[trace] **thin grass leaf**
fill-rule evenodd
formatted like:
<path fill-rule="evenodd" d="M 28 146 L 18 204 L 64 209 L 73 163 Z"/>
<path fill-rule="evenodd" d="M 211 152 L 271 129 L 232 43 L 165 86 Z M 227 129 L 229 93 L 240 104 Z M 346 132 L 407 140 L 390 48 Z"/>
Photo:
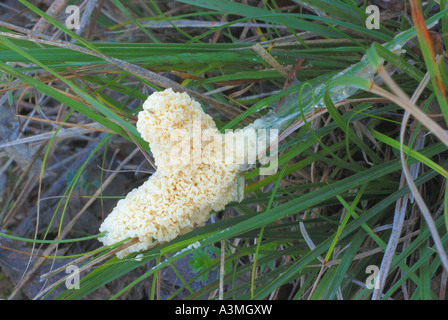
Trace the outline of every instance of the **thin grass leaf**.
<path fill-rule="evenodd" d="M 410 148 L 406 145 L 403 145 L 403 150 L 407 155 L 411 156 L 416 159 L 420 162 L 426 165 L 440 174 L 446 178 L 448 178 L 448 172 L 442 167 L 430 159 L 426 158 L 417 151 Z M 392 147 L 397 150 L 400 150 L 400 142 L 385 135 L 375 130 L 371 130 L 372 136 L 382 142 Z"/>
<path fill-rule="evenodd" d="M 9 239 L 30 243 L 40 243 L 44 244 L 59 243 L 69 243 L 83 241 L 87 241 L 89 240 L 98 238 L 104 235 L 105 234 L 101 233 L 93 235 L 80 238 L 66 239 L 47 240 L 33 239 L 26 238 L 15 236 L 1 232 L 0 233 L 0 237 L 3 237 Z"/>
<path fill-rule="evenodd" d="M 136 20 L 133 17 L 123 4 L 122 4 L 120 0 L 112 0 L 113 4 L 131 20 L 147 37 L 153 41 L 153 42 L 158 43 L 159 41 L 152 33 L 145 28 Z"/>
<path fill-rule="evenodd" d="M 448 123 L 448 105 L 446 93 L 439 67 L 437 63 L 433 46 L 429 33 L 426 27 L 424 18 L 421 10 L 419 1 L 415 0 L 410 0 L 412 16 L 415 26 L 417 35 L 426 66 L 430 75 L 440 107 L 446 123 Z"/>

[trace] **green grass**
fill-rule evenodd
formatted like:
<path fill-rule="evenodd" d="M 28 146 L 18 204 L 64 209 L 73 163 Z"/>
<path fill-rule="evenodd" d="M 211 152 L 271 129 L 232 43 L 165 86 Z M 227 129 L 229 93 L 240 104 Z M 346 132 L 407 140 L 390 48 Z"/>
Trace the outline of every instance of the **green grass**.
<path fill-rule="evenodd" d="M 378 294 L 365 286 L 367 266 L 380 266 L 387 252 L 392 250 L 390 267 L 383 271 L 386 278 L 378 299 L 445 299 L 445 293 L 436 290 L 432 284 L 442 282 L 443 265 L 433 241 L 436 236 L 447 249 L 448 211 L 446 202 L 447 146 L 415 117 L 408 124 L 406 133 L 413 143 L 400 145 L 400 128 L 404 113 L 400 100 L 390 101 L 372 91 L 372 73 L 366 73 L 366 69 L 377 70 L 382 64 L 395 67 L 392 78 L 408 96 L 412 96 L 428 72 L 430 79 L 415 104 L 430 114 L 441 113 L 441 127 L 446 121 L 446 93 L 441 88 L 448 87 L 445 63 L 438 65 L 425 36 L 424 24 L 410 25 L 410 20 L 401 13 L 384 20 L 379 30 L 369 30 L 364 26 L 366 1 L 302 1 L 327 14 L 319 16 L 296 5 L 281 11 L 278 2 L 270 1 L 258 8 L 235 1 L 178 1 L 184 8 L 173 13 L 165 6 L 153 1 L 111 1 L 109 5 L 120 15 L 119 23 L 101 11 L 96 22 L 101 31 L 123 31 L 119 33 L 92 34 L 88 39 L 67 29 L 60 20 L 47 15 L 27 1 L 20 0 L 34 17 L 45 17 L 51 26 L 40 40 L 18 35 L 2 23 L 0 30 L 0 63 L 2 91 L 8 93 L 14 104 L 24 99 L 31 104 L 37 94 L 47 97 L 56 105 L 66 106 L 71 113 L 65 120 L 82 119 L 100 124 L 111 132 L 98 143 L 89 159 L 100 154 L 104 167 L 117 147 L 113 140 L 118 139 L 128 146 L 151 152 L 135 128 L 135 117 L 146 97 L 147 88 L 159 90 L 173 81 L 194 93 L 221 130 L 242 127 L 257 118 L 270 115 L 279 102 L 283 104 L 274 114 L 275 119 L 286 119 L 282 132 L 301 119 L 304 125 L 294 129 L 279 145 L 278 172 L 264 177 L 256 167 L 243 173 L 245 185 L 243 202 L 227 204 L 236 215 L 216 221 L 139 255 L 134 253 L 121 260 L 108 254 L 115 248 L 105 248 L 78 265 L 91 265 L 102 257 L 106 258 L 81 277 L 80 290 L 63 290 L 54 299 L 78 299 L 89 297 L 103 287 L 111 289 L 110 299 L 123 299 L 141 283 L 150 283 L 149 298 L 159 298 L 156 278 L 164 268 L 172 269 L 182 284 L 167 295 L 169 299 L 217 299 L 216 291 L 222 289 L 225 299 L 276 299 L 286 289 L 288 299 L 367 300 Z M 84 242 L 100 236 L 97 232 L 77 236 L 65 227 L 78 180 L 89 167 L 86 160 L 59 195 L 64 197 L 53 207 L 50 226 L 44 226 L 43 237 L 33 240 L 34 233 L 23 237 L 1 234 L 14 240 L 46 245 Z M 418 205 L 405 201 L 406 225 L 400 230 L 390 228 L 399 213 L 396 206 L 405 196 L 417 192 L 409 184 L 399 185 L 403 170 L 400 151 L 405 153 L 408 166 L 420 164 L 414 181 L 433 217 L 437 235 L 430 229 Z M 298 59 L 305 59 L 290 88 L 284 88 L 285 77 L 252 48 L 259 42 L 279 64 L 289 70 Z M 176 20 L 220 21 L 225 13 L 227 25 L 207 29 L 179 29 L 173 25 Z M 427 27 L 441 21 L 441 30 L 447 30 L 446 10 L 435 12 L 426 8 L 421 13 Z M 235 23 L 251 23 L 255 21 L 273 25 L 239 38 L 242 29 L 232 28 Z M 51 157 L 50 149 L 61 147 L 54 137 L 48 142 L 41 174 L 47 171 Z M 189 259 L 195 275 L 188 278 L 175 264 L 182 259 Z M 68 42 L 57 42 L 47 38 L 58 29 L 80 49 L 75 51 Z M 171 21 L 173 27 L 166 30 L 150 29 L 148 21 Z M 102 171 L 100 192 L 90 199 L 101 203 L 109 198 L 102 191 L 104 180 Z M 414 150 L 417 128 L 426 134 L 421 148 Z M 192 290 L 192 285 L 212 274 L 218 274 L 198 290 Z M 310 120 L 314 102 L 324 113 L 316 120 Z M 220 264 L 225 265 L 224 288 L 220 288 Z M 113 284 L 115 279 L 127 279 L 126 285 L 117 289 Z M 247 91 L 231 100 L 228 95 L 253 85 Z M 411 40 L 421 50 L 422 56 L 410 50 Z M 388 240 L 395 237 L 400 240 L 398 246 L 391 248 Z M 49 239 L 52 230 L 66 239 Z M 432 104 L 440 105 L 440 112 L 429 109 Z M 124 68 L 127 62 L 143 69 Z M 69 251 L 64 255 L 72 257 L 83 255 Z M 60 259 L 51 250 L 44 255 Z M 158 72 L 159 79 L 143 70 Z M 220 31 L 217 42 L 209 41 Z M 221 92 L 223 86 L 236 86 Z M 395 50 L 397 45 L 402 46 L 402 53 Z M 223 261 L 220 256 L 221 249 L 226 254 Z M 189 245 L 200 242 L 199 249 Z M 95 212 L 99 223 L 102 213 Z M 132 34 L 126 31 L 127 26 L 133 28 Z M 210 98 L 202 95 L 214 91 Z M 84 253 L 97 253 L 91 248 Z M 128 279 L 137 270 L 142 272 Z M 381 82 L 378 86 L 390 90 Z"/>

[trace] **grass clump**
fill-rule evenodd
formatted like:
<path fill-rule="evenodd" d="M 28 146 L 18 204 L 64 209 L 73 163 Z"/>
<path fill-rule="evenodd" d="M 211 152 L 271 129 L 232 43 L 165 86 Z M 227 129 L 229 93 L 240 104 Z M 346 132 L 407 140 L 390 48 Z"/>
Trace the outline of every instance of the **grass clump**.
<path fill-rule="evenodd" d="M 27 298 L 68 299 L 94 298 L 103 299 L 353 299 L 445 299 L 448 265 L 446 257 L 448 216 L 446 201 L 447 148 L 446 124 L 448 120 L 446 90 L 448 79 L 446 67 L 446 2 L 392 1 L 380 8 L 380 29 L 365 28 L 367 1 L 226 1 L 92 1 L 81 7 L 80 29 L 66 28 L 65 1 L 42 1 L 37 7 L 27 0 L 20 0 L 20 6 L 8 9 L 0 24 L 0 64 L 3 113 L 0 122 L 10 124 L 9 133 L 2 134 L 1 205 L 2 247 L 0 265 L 4 273 L 20 284 L 9 296 L 16 297 L 23 291 Z M 243 173 L 238 183 L 244 184 L 244 200 L 228 204 L 224 211 L 210 214 L 212 223 L 145 252 L 132 254 L 121 260 L 114 257 L 116 250 L 133 244 L 133 238 L 111 247 L 99 247 L 98 227 L 115 203 L 154 172 L 150 150 L 135 128 L 136 116 L 149 93 L 166 88 L 187 93 L 200 102 L 220 130 L 242 128 L 259 118 L 286 118 L 279 137 L 278 170 L 272 175 L 262 175 L 256 166 Z M 82 272 L 80 289 L 66 289 L 62 276 L 54 276 L 69 264 L 76 264 Z M 33 287 L 32 277 L 41 277 L 48 262 L 59 262 L 43 278 L 48 279 L 43 290 Z M 11 252 L 20 252 L 21 264 L 16 270 L 2 261 L 12 258 Z M 372 288 L 372 270 L 378 273 Z M 69 1 L 76 6 L 82 1 Z"/>

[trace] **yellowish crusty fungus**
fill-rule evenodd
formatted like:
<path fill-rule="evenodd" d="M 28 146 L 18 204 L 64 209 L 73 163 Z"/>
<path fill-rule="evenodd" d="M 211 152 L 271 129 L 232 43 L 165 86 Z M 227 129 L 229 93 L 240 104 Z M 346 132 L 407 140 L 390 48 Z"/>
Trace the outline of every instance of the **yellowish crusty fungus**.
<path fill-rule="evenodd" d="M 255 156 L 256 135 L 254 130 L 244 130 L 222 134 L 218 131 L 212 118 L 203 111 L 199 103 L 193 100 L 185 93 L 176 93 L 169 89 L 151 94 L 143 105 L 143 110 L 138 115 L 137 128 L 144 140 L 148 142 L 154 157 L 157 170 L 144 184 L 133 190 L 123 199 L 119 201 L 116 206 L 100 226 L 100 232 L 106 231 L 105 236 L 99 239 L 105 245 L 110 245 L 129 237 L 138 237 L 139 242 L 119 252 L 117 256 L 121 258 L 132 252 L 138 252 L 169 241 L 202 225 L 209 219 L 211 210 L 220 211 L 231 201 L 238 200 L 236 177 L 244 160 L 234 155 L 239 155 L 244 148 L 240 143 L 245 143 L 248 157 Z M 237 152 L 226 152 L 226 148 L 233 148 Z M 236 139 L 244 134 L 248 139 Z"/>

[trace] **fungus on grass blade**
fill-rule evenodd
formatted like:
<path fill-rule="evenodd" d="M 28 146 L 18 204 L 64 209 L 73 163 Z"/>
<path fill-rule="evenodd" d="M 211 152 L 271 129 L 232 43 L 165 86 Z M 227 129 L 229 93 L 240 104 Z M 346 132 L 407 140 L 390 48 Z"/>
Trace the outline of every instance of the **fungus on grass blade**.
<path fill-rule="evenodd" d="M 249 130 L 250 126 L 240 131 L 221 134 L 210 116 L 203 111 L 199 103 L 192 99 L 185 93 L 175 93 L 170 88 L 161 92 L 152 93 L 143 105 L 143 110 L 138 114 L 137 129 L 149 144 L 154 157 L 157 170 L 144 184 L 130 192 L 125 198 L 118 201 L 117 205 L 100 226 L 100 232 L 107 232 L 105 236 L 98 239 L 105 245 L 110 245 L 129 237 L 138 237 L 139 242 L 119 252 L 117 256 L 121 258 L 132 252 L 137 252 L 151 248 L 158 244 L 165 243 L 202 225 L 209 219 L 211 210 L 220 211 L 231 201 L 238 200 L 237 174 L 248 158 L 254 159 L 256 150 L 257 138 L 255 130 Z"/>

